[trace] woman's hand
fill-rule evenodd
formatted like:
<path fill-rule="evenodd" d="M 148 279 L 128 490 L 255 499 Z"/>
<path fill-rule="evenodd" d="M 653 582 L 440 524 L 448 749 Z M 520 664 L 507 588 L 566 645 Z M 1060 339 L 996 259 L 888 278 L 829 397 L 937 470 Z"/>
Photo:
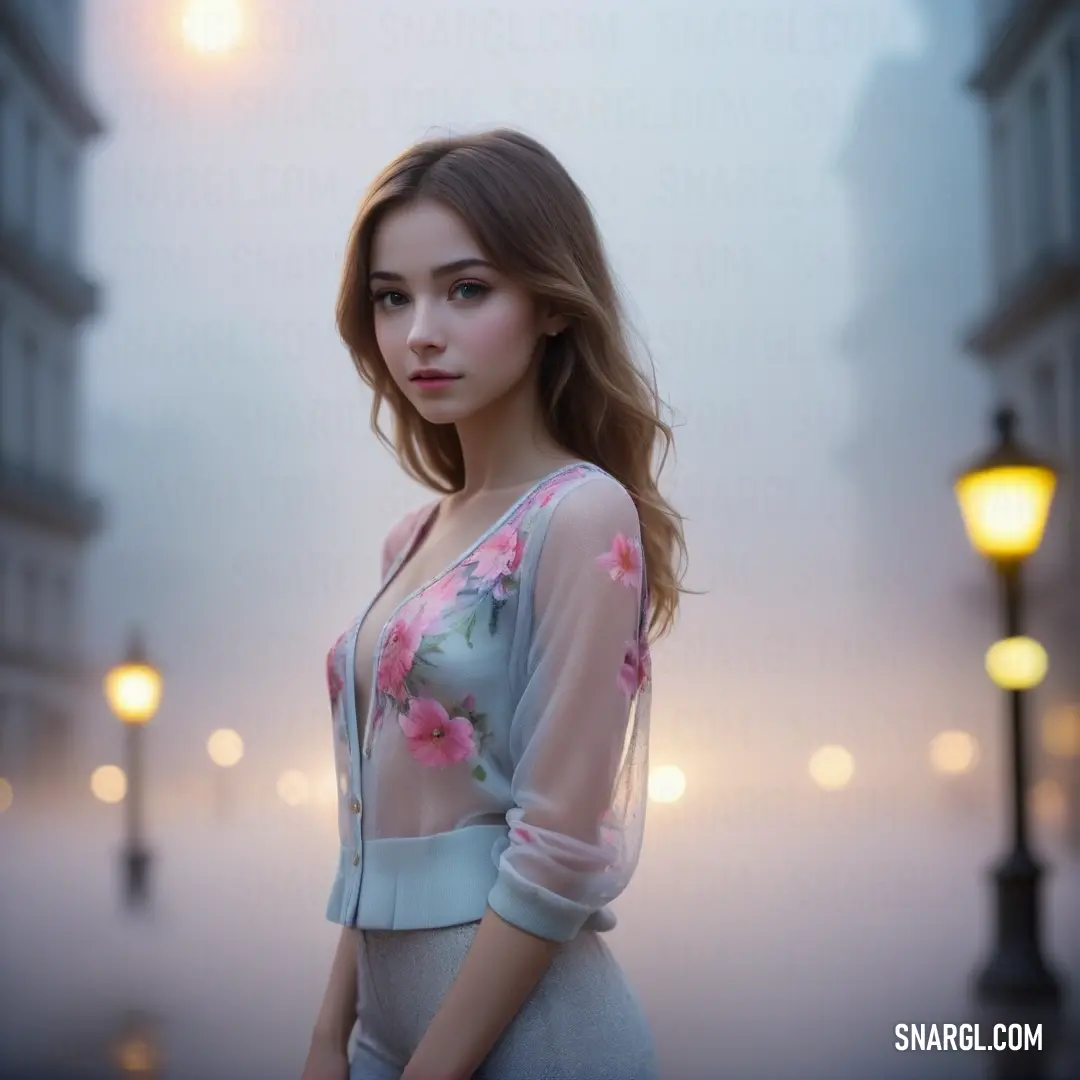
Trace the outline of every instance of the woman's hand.
<path fill-rule="evenodd" d="M 315 1038 L 311 1044 L 300 1080 L 349 1080 L 350 1066 L 346 1049 L 337 1042 Z"/>

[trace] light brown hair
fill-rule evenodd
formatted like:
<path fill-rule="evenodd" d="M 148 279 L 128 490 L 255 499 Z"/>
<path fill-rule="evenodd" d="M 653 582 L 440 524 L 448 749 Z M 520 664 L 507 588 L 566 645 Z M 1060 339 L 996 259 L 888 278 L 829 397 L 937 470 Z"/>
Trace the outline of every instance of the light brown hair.
<path fill-rule="evenodd" d="M 456 213 L 465 223 L 486 256 L 509 277 L 568 320 L 567 328 L 556 337 L 545 337 L 538 375 L 541 409 L 550 435 L 568 452 L 605 470 L 625 487 L 637 506 L 650 599 L 649 624 L 652 638 L 670 630 L 677 610 L 686 551 L 681 518 L 659 492 L 658 477 L 674 441 L 654 382 L 634 362 L 622 307 L 588 200 L 553 154 L 532 138 L 516 131 L 501 128 L 485 133 L 423 140 L 395 158 L 374 181 L 363 199 L 349 240 L 337 308 L 337 326 L 360 374 L 373 391 L 372 427 L 410 475 L 437 491 L 449 494 L 464 487 L 462 451 L 453 425 L 433 425 L 422 418 L 390 377 L 377 345 L 368 279 L 372 238 L 384 213 L 419 199 L 435 201 Z M 388 404 L 395 420 L 392 441 L 379 423 L 382 404 Z"/>

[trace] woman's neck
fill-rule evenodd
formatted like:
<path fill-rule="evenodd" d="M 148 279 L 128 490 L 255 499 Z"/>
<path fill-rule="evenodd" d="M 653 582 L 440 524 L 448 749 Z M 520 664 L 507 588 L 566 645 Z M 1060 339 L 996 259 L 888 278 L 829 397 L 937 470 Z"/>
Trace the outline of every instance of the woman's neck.
<path fill-rule="evenodd" d="M 457 498 L 466 499 L 529 485 L 548 473 L 576 459 L 549 436 L 540 413 L 534 375 L 530 374 L 507 394 L 456 426 L 464 461 L 465 483 Z"/>

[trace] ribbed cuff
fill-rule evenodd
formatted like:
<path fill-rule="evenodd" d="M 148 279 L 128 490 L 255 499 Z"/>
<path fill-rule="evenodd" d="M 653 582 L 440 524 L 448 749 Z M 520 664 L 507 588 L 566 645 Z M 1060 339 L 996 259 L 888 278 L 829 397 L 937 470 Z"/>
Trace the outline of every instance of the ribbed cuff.
<path fill-rule="evenodd" d="M 562 943 L 572 940 L 593 913 L 586 907 L 525 880 L 504 865 L 500 867 L 498 877 L 488 896 L 488 905 L 505 921 L 539 938 Z"/>

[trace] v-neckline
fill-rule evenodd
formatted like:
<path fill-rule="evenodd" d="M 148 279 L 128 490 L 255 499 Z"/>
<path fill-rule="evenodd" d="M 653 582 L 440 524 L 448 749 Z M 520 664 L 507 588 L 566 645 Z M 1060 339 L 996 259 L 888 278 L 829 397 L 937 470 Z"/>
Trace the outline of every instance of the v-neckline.
<path fill-rule="evenodd" d="M 537 480 L 493 523 L 455 559 L 396 603 L 383 622 L 373 651 L 361 747 L 365 756 L 370 755 L 370 738 L 372 714 L 377 690 L 378 665 L 388 630 L 403 608 L 418 596 L 465 563 L 493 535 L 508 523 L 525 503 L 541 488 L 564 473 L 576 469 L 597 469 L 590 462 L 578 461 L 562 466 Z M 356 621 L 352 637 L 350 681 L 352 685 L 353 721 L 359 739 L 361 735 L 356 705 L 355 649 L 361 628 L 373 609 L 401 573 L 440 514 L 445 499 L 438 499 L 416 524 L 382 584 L 363 613 Z"/>

